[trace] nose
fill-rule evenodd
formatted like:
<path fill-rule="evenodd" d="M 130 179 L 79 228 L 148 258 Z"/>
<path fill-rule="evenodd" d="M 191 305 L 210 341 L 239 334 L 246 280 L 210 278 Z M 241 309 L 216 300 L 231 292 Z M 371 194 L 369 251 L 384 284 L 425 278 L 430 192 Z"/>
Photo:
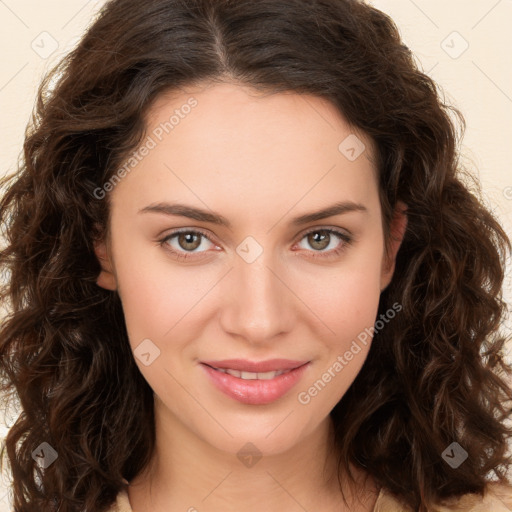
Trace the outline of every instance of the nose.
<path fill-rule="evenodd" d="M 289 332 L 297 319 L 296 310 L 299 303 L 288 283 L 289 274 L 284 267 L 275 264 L 264 252 L 254 262 L 248 263 L 241 258 L 237 259 L 233 268 L 224 280 L 220 318 L 222 328 L 226 333 L 243 338 L 249 343 L 260 344 L 273 341 L 277 336 Z"/>

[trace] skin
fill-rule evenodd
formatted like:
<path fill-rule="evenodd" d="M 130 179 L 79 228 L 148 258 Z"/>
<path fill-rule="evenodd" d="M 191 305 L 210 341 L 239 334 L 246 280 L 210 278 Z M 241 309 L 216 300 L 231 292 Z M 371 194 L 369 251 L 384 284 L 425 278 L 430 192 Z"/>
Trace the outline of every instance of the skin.
<path fill-rule="evenodd" d="M 337 148 L 348 135 L 356 133 L 331 104 L 318 97 L 293 93 L 263 94 L 230 82 L 186 89 L 159 96 L 146 117 L 148 135 L 193 96 L 199 103 L 111 191 L 111 220 L 109 236 L 95 247 L 102 268 L 97 285 L 120 294 L 132 350 L 148 338 L 161 352 L 148 366 L 134 357 L 143 375 L 154 391 L 157 447 L 149 467 L 130 482 L 129 498 L 134 511 L 261 511 L 263 498 L 265 511 L 372 511 L 378 491 L 371 479 L 363 483 L 364 472 L 356 469 L 357 487 L 343 480 L 350 507 L 344 505 L 336 478 L 330 412 L 359 373 L 372 343 L 368 343 L 307 405 L 299 403 L 297 394 L 308 389 L 345 352 L 360 333 L 375 323 L 380 293 L 392 279 L 395 258 L 406 226 L 406 214 L 397 209 L 390 231 L 397 237 L 386 257 L 372 141 L 357 132 L 367 149 L 352 162 Z M 311 361 L 300 383 L 284 396 L 269 405 L 245 405 L 219 392 L 209 381 L 199 361 L 238 358 L 260 361 L 276 357 Z M 232 223 L 231 229 L 204 221 L 139 210 L 158 202 L 179 202 L 220 213 Z M 364 204 L 366 211 L 353 211 L 298 226 L 290 224 L 293 217 L 321 209 L 341 200 Z M 248 235 L 255 239 L 264 252 L 250 264 L 235 251 Z M 322 244 L 305 235 L 313 229 L 333 228 L 352 235 L 354 241 L 348 245 L 334 233 Z M 263 457 L 252 467 L 245 466 L 236 455 L 248 441 L 255 445 Z M 210 239 L 171 239 L 162 245 L 160 241 L 178 228 L 205 231 Z M 168 249 L 193 255 L 188 261 L 177 260 Z M 349 501 L 359 492 L 362 501 Z M 332 253 L 343 246 L 341 254 Z"/>

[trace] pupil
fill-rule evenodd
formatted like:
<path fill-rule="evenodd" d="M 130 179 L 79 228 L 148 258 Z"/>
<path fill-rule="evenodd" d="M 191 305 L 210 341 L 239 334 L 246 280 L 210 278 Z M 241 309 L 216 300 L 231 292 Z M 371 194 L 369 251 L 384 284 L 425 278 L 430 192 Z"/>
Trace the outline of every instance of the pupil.
<path fill-rule="evenodd" d="M 194 238 L 198 238 L 195 234 L 191 233 L 186 233 L 182 235 L 184 239 L 185 246 L 189 245 L 190 244 L 194 245 Z M 189 249 L 192 247 L 184 247 Z M 197 242 L 195 245 L 197 246 Z M 197 247 L 193 247 L 191 248 L 195 248 Z"/>
<path fill-rule="evenodd" d="M 327 240 L 327 236 L 329 236 L 322 231 L 318 231 L 313 233 L 313 243 L 320 243 L 320 247 L 321 249 L 325 248 L 325 242 L 322 246 L 322 242 L 324 242 Z"/>

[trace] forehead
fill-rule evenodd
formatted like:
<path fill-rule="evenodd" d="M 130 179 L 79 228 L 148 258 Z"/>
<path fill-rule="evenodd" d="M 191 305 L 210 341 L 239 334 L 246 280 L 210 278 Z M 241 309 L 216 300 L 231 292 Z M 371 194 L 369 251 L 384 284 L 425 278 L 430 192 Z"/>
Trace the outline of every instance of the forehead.
<path fill-rule="evenodd" d="M 231 84 L 211 84 L 176 90 L 160 95 L 145 115 L 146 135 L 152 142 L 152 148 L 137 165 L 127 180 L 137 192 L 138 203 L 179 198 L 184 194 L 197 202 L 198 197 L 209 199 L 214 191 L 216 204 L 229 204 L 236 200 L 254 206 L 275 202 L 284 205 L 308 195 L 311 203 L 346 199 L 361 200 L 377 185 L 373 161 L 373 145 L 371 139 L 350 126 L 331 103 L 320 97 L 289 92 L 274 94 L 260 92 L 253 89 Z M 347 158 L 347 144 L 363 152 L 355 159 Z"/>
<path fill-rule="evenodd" d="M 177 142 L 182 134 L 187 140 L 195 134 L 204 144 L 213 140 L 217 146 L 221 141 L 242 144 L 245 150 L 251 147 L 257 148 L 257 143 L 269 143 L 276 152 L 282 144 L 283 149 L 291 148 L 297 151 L 314 147 L 321 149 L 335 149 L 337 154 L 339 143 L 350 135 L 357 136 L 366 147 L 364 155 L 369 161 L 373 161 L 374 149 L 373 141 L 368 136 L 349 124 L 335 106 L 325 98 L 291 91 L 276 93 L 258 91 L 250 87 L 229 83 L 206 83 L 206 84 L 177 89 L 160 94 L 152 104 L 145 116 L 146 126 L 149 132 L 157 132 L 157 139 L 171 134 Z M 187 131 L 187 124 L 191 129 Z"/>

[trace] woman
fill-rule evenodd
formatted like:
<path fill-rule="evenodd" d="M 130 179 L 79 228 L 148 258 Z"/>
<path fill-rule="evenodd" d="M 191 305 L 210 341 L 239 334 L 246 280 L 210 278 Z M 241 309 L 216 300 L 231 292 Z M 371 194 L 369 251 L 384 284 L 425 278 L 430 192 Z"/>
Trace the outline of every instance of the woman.
<path fill-rule="evenodd" d="M 512 503 L 512 487 L 506 478 L 511 390 L 505 378 L 511 371 L 502 358 L 503 337 L 498 331 L 506 308 L 500 295 L 509 240 L 498 222 L 462 180 L 450 108 L 440 101 L 435 84 L 417 69 L 392 20 L 378 10 L 355 0 L 192 0 L 112 0 L 79 45 L 42 84 L 35 123 L 26 137 L 24 165 L 8 180 L 0 211 L 8 240 L 0 261 L 9 274 L 3 295 L 12 312 L 1 327 L 0 348 L 4 390 L 19 396 L 22 412 L 6 438 L 16 511 L 190 511 L 269 510 L 362 511 L 507 509 Z"/>

